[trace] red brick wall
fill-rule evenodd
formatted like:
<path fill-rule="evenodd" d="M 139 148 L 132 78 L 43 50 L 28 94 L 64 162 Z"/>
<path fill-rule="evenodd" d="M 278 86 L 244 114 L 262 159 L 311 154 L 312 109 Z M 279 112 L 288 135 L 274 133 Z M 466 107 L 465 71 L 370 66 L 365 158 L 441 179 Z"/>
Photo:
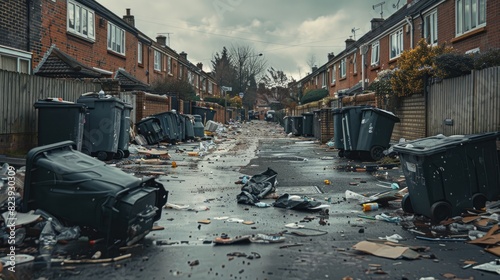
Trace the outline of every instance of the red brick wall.
<path fill-rule="evenodd" d="M 462 53 L 475 48 L 479 48 L 482 53 L 492 48 L 500 48 L 500 21 L 496 18 L 500 13 L 500 1 L 487 1 L 486 27 L 475 30 L 458 37 L 455 36 L 455 1 L 445 1 L 438 9 L 438 39 L 440 43 L 446 42 L 455 49 Z"/>
<path fill-rule="evenodd" d="M 151 94 L 143 92 L 138 92 L 136 95 L 136 121 L 139 121 L 148 116 L 159 113 L 170 111 L 170 101 L 168 97 Z"/>
<path fill-rule="evenodd" d="M 107 20 L 96 14 L 95 17 L 95 41 L 93 42 L 86 40 L 74 35 L 67 33 L 66 21 L 67 17 L 67 1 L 45 1 L 42 7 L 42 11 L 44 15 L 42 22 L 42 56 L 52 44 L 64 52 L 81 62 L 92 67 L 96 67 L 110 71 L 114 71 L 121 67 L 133 75 L 137 73 L 143 73 L 137 71 L 137 45 L 138 41 L 136 37 L 126 31 L 125 48 L 125 56 L 120 55 L 107 50 Z M 34 66 L 38 65 L 42 57 L 39 55 L 35 55 L 33 61 Z M 137 76 L 140 79 L 144 77 Z"/>

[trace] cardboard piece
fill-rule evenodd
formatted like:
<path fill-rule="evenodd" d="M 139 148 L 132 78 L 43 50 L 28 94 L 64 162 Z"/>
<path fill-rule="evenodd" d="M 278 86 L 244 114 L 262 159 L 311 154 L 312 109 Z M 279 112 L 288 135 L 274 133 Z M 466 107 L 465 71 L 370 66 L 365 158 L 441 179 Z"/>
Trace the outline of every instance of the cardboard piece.
<path fill-rule="evenodd" d="M 474 240 L 469 241 L 468 243 L 473 244 L 492 245 L 494 245 L 500 242 L 500 234 L 493 234 L 500 229 L 500 225 L 496 224 L 482 237 Z"/>
<path fill-rule="evenodd" d="M 395 247 L 377 243 L 366 241 L 361 241 L 353 246 L 354 249 L 360 251 L 371 254 L 377 256 L 392 259 L 397 259 L 403 257 L 403 256 L 407 250 L 411 250 L 407 247 Z M 410 256 L 414 254 L 409 254 Z"/>

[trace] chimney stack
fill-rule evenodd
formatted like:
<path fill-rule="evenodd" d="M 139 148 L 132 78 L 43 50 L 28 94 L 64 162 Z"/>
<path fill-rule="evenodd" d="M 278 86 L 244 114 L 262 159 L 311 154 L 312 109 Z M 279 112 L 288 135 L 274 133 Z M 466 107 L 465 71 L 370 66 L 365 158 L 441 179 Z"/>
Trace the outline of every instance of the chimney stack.
<path fill-rule="evenodd" d="M 333 52 L 328 53 L 328 57 L 327 55 L 328 61 L 332 60 L 335 56 Z"/>
<path fill-rule="evenodd" d="M 312 68 L 312 72 L 314 72 L 318 70 L 318 67 L 317 66 L 313 66 Z"/>
<path fill-rule="evenodd" d="M 380 18 L 373 18 L 371 21 L 371 29 L 372 31 L 376 29 L 382 25 L 384 21 L 384 19 Z"/>
<path fill-rule="evenodd" d="M 346 45 L 346 49 L 349 49 L 356 41 L 354 39 L 350 38 L 345 40 Z"/>
<path fill-rule="evenodd" d="M 203 70 L 203 64 L 200 62 L 195 65 L 201 70 Z"/>
<path fill-rule="evenodd" d="M 126 15 L 123 16 L 123 20 L 128 24 L 134 27 L 135 27 L 135 20 L 134 16 L 130 14 L 130 10 L 132 9 L 128 8 L 126 10 Z"/>
<path fill-rule="evenodd" d="M 158 35 L 156 38 L 158 44 L 163 45 L 161 46 L 166 46 L 166 36 L 162 35 Z"/>
<path fill-rule="evenodd" d="M 184 59 L 187 60 L 187 52 L 186 54 L 183 50 L 179 55 Z"/>

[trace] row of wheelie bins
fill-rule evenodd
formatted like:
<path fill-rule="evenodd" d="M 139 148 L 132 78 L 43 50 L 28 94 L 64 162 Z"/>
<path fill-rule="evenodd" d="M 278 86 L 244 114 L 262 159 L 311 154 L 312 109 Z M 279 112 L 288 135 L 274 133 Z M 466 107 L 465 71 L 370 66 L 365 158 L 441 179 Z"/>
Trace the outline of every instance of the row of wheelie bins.
<path fill-rule="evenodd" d="M 38 146 L 46 145 L 68 140 L 73 141 L 75 149 L 89 155 L 94 156 L 103 161 L 108 160 L 126 158 L 131 154 L 128 149 L 130 140 L 130 115 L 133 107 L 117 98 L 95 93 L 81 96 L 76 102 L 70 102 L 54 98 L 39 100 L 33 105 L 38 111 Z"/>
<path fill-rule="evenodd" d="M 162 142 L 167 142 L 173 144 L 193 139 L 196 137 L 204 138 L 204 126 L 202 122 L 202 116 L 198 115 L 191 115 L 181 114 L 172 111 L 168 111 L 152 115 L 136 123 L 137 130 L 146 140 L 149 145 L 156 144 Z"/>
<path fill-rule="evenodd" d="M 283 123 L 284 129 L 287 134 L 291 133 L 296 136 L 314 136 L 313 126 L 313 122 L 314 118 L 313 113 L 304 113 L 299 116 L 285 116 L 283 119 Z"/>
<path fill-rule="evenodd" d="M 400 120 L 391 112 L 370 106 L 349 106 L 347 107 L 333 109 L 334 141 L 334 147 L 338 149 L 340 157 L 369 159 L 377 161 L 381 159 L 384 155 L 384 151 L 390 147 L 390 141 L 394 126 Z"/>
<path fill-rule="evenodd" d="M 485 207 L 487 201 L 496 201 L 500 199 L 500 153 L 497 149 L 497 143 L 500 139 L 500 132 L 490 132 L 481 134 L 445 136 L 439 135 L 397 144 L 393 148 L 399 154 L 401 165 L 409 192 L 403 197 L 402 204 L 403 211 L 424 215 L 437 222 L 459 215 L 468 209 L 474 209 L 479 210 Z"/>

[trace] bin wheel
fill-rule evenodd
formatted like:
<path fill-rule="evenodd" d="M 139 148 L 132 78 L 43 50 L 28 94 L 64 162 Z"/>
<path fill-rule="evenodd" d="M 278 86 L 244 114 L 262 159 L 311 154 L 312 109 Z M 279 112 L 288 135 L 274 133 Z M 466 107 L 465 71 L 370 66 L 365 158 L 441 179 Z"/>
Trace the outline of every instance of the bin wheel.
<path fill-rule="evenodd" d="M 472 198 L 473 207 L 477 210 L 484 208 L 488 199 L 487 198 L 483 193 L 477 193 L 473 195 Z"/>
<path fill-rule="evenodd" d="M 451 217 L 452 213 L 452 207 L 450 203 L 443 201 L 439 201 L 434 203 L 431 207 L 431 213 L 432 217 L 431 217 L 433 221 L 438 222 L 445 220 Z"/>
<path fill-rule="evenodd" d="M 126 153 L 122 150 L 116 150 L 118 151 L 114 154 L 113 158 L 116 159 L 120 159 L 124 158 L 125 154 Z"/>
<path fill-rule="evenodd" d="M 344 157 L 344 150 L 339 150 L 338 153 L 339 158 L 340 157 Z"/>
<path fill-rule="evenodd" d="M 403 196 L 402 203 L 402 209 L 407 213 L 414 213 L 414 211 L 413 207 L 411 203 L 411 199 L 408 193 Z"/>
<path fill-rule="evenodd" d="M 124 153 L 124 158 L 128 158 L 130 155 L 130 151 L 129 150 L 125 150 Z"/>
<path fill-rule="evenodd" d="M 108 159 L 108 153 L 104 151 L 99 151 L 97 154 L 97 158 L 102 161 L 107 161 Z"/>
<path fill-rule="evenodd" d="M 384 152 L 384 148 L 380 146 L 373 146 L 370 150 L 370 155 L 373 160 L 377 161 L 383 158 L 384 155 L 383 150 Z"/>
<path fill-rule="evenodd" d="M 351 151 L 347 150 L 343 150 L 345 151 L 343 153 L 344 157 L 349 158 L 351 154 Z"/>

